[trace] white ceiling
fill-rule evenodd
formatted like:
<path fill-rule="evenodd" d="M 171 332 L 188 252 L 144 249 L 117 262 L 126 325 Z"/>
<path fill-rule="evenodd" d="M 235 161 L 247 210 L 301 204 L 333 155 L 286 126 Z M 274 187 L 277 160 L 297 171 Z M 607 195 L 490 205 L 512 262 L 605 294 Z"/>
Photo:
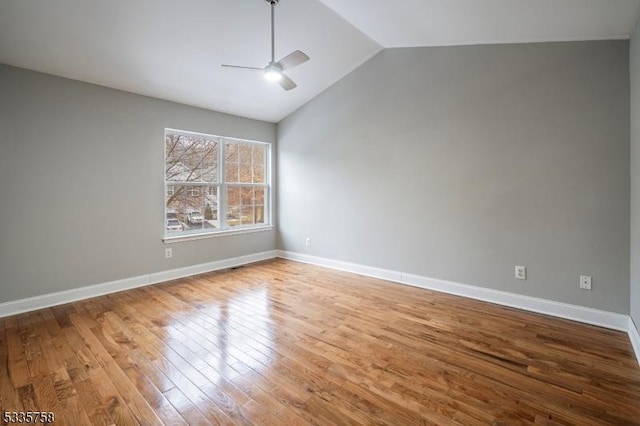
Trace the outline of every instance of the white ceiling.
<path fill-rule="evenodd" d="M 276 7 L 276 60 L 297 49 L 308 54 L 312 60 L 286 73 L 299 85 L 296 89 L 286 92 L 276 84 L 265 81 L 260 72 L 222 68 L 221 63 L 263 67 L 270 61 L 270 9 L 265 0 L 0 0 L 0 63 L 7 64 L 159 98 L 247 117 L 277 122 L 367 60 L 382 48 L 317 0 L 283 0 Z"/>
<path fill-rule="evenodd" d="M 640 0 L 401 0 L 397 1 L 383 0 L 320 0 L 385 48 L 396 47 L 529 42 L 616 39 L 628 39 L 640 15 Z"/>
<path fill-rule="evenodd" d="M 281 0 L 276 9 L 276 60 L 298 48 L 311 56 L 310 61 L 288 72 L 299 86 L 287 93 L 277 85 L 266 82 L 258 72 L 221 68 L 222 63 L 262 67 L 269 61 L 269 6 L 262 0 L 0 0 L 0 63 L 7 64 L 159 98 L 247 117 L 277 122 L 337 81 L 385 47 L 419 46 L 628 38 L 640 14 L 640 0 Z"/>

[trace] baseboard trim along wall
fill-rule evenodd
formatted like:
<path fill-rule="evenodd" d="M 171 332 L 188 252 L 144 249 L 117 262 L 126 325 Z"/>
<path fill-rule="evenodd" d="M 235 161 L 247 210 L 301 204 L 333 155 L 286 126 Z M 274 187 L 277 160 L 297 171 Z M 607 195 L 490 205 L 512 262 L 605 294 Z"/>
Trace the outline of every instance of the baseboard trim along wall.
<path fill-rule="evenodd" d="M 635 353 L 637 358 L 640 364 L 640 335 L 636 326 L 632 318 L 629 316 L 628 334 Z"/>
<path fill-rule="evenodd" d="M 88 286 L 8 302 L 0 303 L 0 318 L 31 311 L 90 298 L 176 279 L 213 271 L 230 268 L 277 257 L 277 251 L 273 250 L 190 266 L 154 273 Z"/>
<path fill-rule="evenodd" d="M 280 250 L 271 250 L 227 259 L 128 278 L 9 302 L 0 303 L 0 318 L 108 294 L 199 274 L 243 265 L 278 257 L 286 259 L 321 266 L 398 283 L 489 302 L 621 331 L 627 332 L 637 358 L 640 364 L 640 336 L 631 316 L 538 298 L 484 288 L 477 286 L 430 278 L 422 276 L 292 252 Z"/>
<path fill-rule="evenodd" d="M 277 256 L 282 258 L 386 280 L 398 283 L 470 298 L 557 317 L 626 332 L 628 333 L 637 359 L 640 364 L 640 336 L 630 316 L 611 312 L 512 293 L 432 278 L 390 270 L 383 269 L 293 252 L 278 250 Z"/>

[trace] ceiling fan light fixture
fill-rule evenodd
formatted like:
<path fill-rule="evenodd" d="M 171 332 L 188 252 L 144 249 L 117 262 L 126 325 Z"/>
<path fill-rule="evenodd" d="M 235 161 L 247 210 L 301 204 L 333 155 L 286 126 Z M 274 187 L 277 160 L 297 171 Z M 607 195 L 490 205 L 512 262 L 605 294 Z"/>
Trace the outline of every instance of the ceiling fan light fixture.
<path fill-rule="evenodd" d="M 282 69 L 275 63 L 271 63 L 265 68 L 265 71 L 264 75 L 266 80 L 274 82 L 280 81 L 282 78 Z"/>
<path fill-rule="evenodd" d="M 272 82 L 276 82 L 282 79 L 282 75 L 279 71 L 267 70 L 269 71 L 265 71 L 265 79 Z"/>
<path fill-rule="evenodd" d="M 282 75 L 279 71 L 267 70 L 264 75 L 266 80 L 273 82 L 277 82 L 281 80 L 282 79 Z"/>

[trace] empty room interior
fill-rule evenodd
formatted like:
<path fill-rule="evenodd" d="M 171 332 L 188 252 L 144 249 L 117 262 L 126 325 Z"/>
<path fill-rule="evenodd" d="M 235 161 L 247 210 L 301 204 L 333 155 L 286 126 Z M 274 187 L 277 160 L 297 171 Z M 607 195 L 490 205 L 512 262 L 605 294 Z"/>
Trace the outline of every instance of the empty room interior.
<path fill-rule="evenodd" d="M 345 424 L 432 425 L 640 425 L 640 0 L 397 0 L 184 0 L 0 0 L 0 424 L 113 425 L 340 425 Z"/>

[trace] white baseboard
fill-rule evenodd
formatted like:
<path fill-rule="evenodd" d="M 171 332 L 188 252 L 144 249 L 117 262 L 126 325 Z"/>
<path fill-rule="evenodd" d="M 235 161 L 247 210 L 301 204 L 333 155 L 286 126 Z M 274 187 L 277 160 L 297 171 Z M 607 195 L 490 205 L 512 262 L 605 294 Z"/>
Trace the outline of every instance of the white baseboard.
<path fill-rule="evenodd" d="M 150 284 L 158 283 L 190 276 L 205 273 L 244 265 L 264 260 L 272 259 L 277 257 L 277 250 L 273 250 L 252 254 L 196 265 L 155 273 L 149 274 Z"/>
<path fill-rule="evenodd" d="M 435 279 L 422 276 L 319 257 L 281 250 L 274 250 L 257 253 L 129 278 L 53 293 L 8 302 L 0 303 L 0 318 L 72 302 L 194 275 L 234 267 L 277 257 L 316 265 L 399 283 L 489 302 L 608 328 L 627 332 L 639 363 L 640 363 L 640 335 L 632 319 L 626 315 L 589 308 L 538 298 L 484 288 L 482 287 Z"/>
<path fill-rule="evenodd" d="M 629 332 L 629 316 L 621 314 L 533 297 L 484 288 L 479 286 L 469 285 L 390 270 L 375 268 L 357 264 L 339 261 L 293 252 L 278 250 L 278 257 L 282 258 L 326 267 L 391 281 L 399 283 L 461 296 L 562 318 L 622 331 Z"/>
<path fill-rule="evenodd" d="M 170 270 L 88 286 L 8 302 L 0 303 L 0 318 L 40 309 L 72 302 L 121 291 L 194 275 L 238 266 L 277 257 L 277 251 L 273 250 L 252 254 Z"/>
<path fill-rule="evenodd" d="M 471 298 L 533 312 L 572 320 L 580 322 L 622 331 L 628 331 L 628 316 L 621 314 L 560 302 L 480 287 L 472 285 L 463 284 L 408 274 L 402 274 L 402 283 L 419 287 Z"/>
<path fill-rule="evenodd" d="M 277 257 L 316 265 L 413 286 L 442 292 L 516 308 L 612 329 L 627 332 L 635 353 L 636 358 L 640 365 L 640 336 L 631 316 L 596 309 L 501 291 L 489 289 L 477 286 L 430 278 L 422 276 L 346 262 L 287 251 L 277 250 Z"/>
<path fill-rule="evenodd" d="M 637 359 L 640 364 L 640 335 L 636 326 L 632 318 L 629 316 L 628 333 L 629 337 Z"/>

